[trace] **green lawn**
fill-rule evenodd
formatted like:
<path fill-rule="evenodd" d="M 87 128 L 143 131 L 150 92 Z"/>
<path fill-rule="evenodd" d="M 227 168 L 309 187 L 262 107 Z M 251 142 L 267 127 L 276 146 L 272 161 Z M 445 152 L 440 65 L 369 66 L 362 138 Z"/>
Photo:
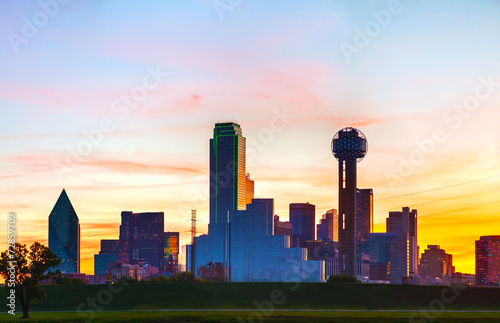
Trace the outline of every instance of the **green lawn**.
<path fill-rule="evenodd" d="M 469 319 L 473 322 L 481 318 L 500 321 L 500 314 L 494 313 L 437 313 L 435 309 L 454 310 L 489 310 L 500 311 L 500 288 L 490 288 L 470 287 L 463 290 L 452 290 L 448 287 L 430 286 L 357 284 L 339 283 L 197 283 L 191 284 L 177 283 L 165 284 L 130 284 L 119 291 L 109 289 L 117 286 L 95 285 L 76 285 L 46 286 L 47 298 L 40 303 L 31 305 L 30 311 L 66 311 L 75 313 L 34 313 L 33 318 L 40 318 L 39 322 L 83 322 L 89 313 L 76 313 L 79 310 L 92 310 L 93 305 L 96 309 L 96 322 L 127 322 L 124 318 L 152 322 L 235 322 L 237 317 L 248 318 L 250 312 L 244 312 L 237 315 L 233 312 L 200 313 L 160 312 L 103 312 L 99 311 L 163 309 L 250 309 L 263 314 L 273 313 L 264 321 L 275 322 L 320 322 L 340 317 L 340 321 L 356 318 L 358 322 L 367 321 L 369 317 L 380 317 L 379 321 L 408 321 L 413 312 L 393 312 L 389 313 L 373 312 L 273 312 L 272 309 L 310 309 L 417 310 L 421 309 L 440 319 L 447 317 L 449 321 Z M 12 320 L 12 316 L 0 313 L 0 321 Z M 1 288 L 0 297 L 6 299 L 5 289 Z M 256 317 L 255 322 L 261 321 Z"/>
<path fill-rule="evenodd" d="M 127 323 L 138 322 L 260 322 L 260 317 L 254 312 L 204 312 L 200 313 L 180 312 L 100 312 L 93 318 L 93 322 L 123 322 Z M 409 322 L 410 313 L 390 312 L 275 312 L 265 316 L 261 316 L 264 322 L 288 323 L 289 322 L 318 322 Z M 76 322 L 84 322 L 88 317 L 80 315 L 76 313 L 33 313 L 30 320 L 20 320 L 20 314 L 14 318 L 5 314 L 0 314 L 0 322 L 45 322 L 49 323 Z M 455 322 L 459 319 L 461 323 L 468 322 L 498 322 L 500 319 L 499 313 L 443 313 L 435 317 L 437 318 L 432 322 Z M 418 322 L 417 318 L 414 322 Z"/>

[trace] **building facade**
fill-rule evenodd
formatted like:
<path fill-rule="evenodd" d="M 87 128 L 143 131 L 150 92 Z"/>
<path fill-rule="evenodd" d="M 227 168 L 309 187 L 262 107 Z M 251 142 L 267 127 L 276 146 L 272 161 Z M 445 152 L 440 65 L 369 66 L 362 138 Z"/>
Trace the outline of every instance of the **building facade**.
<path fill-rule="evenodd" d="M 205 274 L 212 278 L 215 271 L 218 281 L 223 274 L 223 281 L 234 281 L 238 282 L 257 281 L 321 281 L 324 274 L 324 262 L 306 262 L 306 249 L 289 248 L 290 240 L 288 235 L 274 235 L 274 201 L 270 199 L 254 199 L 247 205 L 248 198 L 253 195 L 252 185 L 245 176 L 245 139 L 242 135 L 241 127 L 235 123 L 216 123 L 214 130 L 214 136 L 210 141 L 210 220 L 207 234 L 194 238 L 194 245 L 186 247 L 186 267 L 198 275 Z M 314 222 L 312 226 L 314 237 Z"/>
<path fill-rule="evenodd" d="M 251 204 L 247 205 L 247 209 L 232 212 L 230 220 L 230 232 L 231 236 L 229 276 L 231 282 L 283 282 L 290 281 L 321 282 L 324 278 L 324 261 L 307 261 L 307 251 L 303 248 L 288 248 L 288 240 L 286 236 L 280 235 L 274 235 L 274 199 L 253 199 Z"/>
<path fill-rule="evenodd" d="M 78 217 L 65 190 L 63 189 L 56 203 L 49 216 L 48 222 L 49 232 L 48 239 L 49 249 L 57 255 L 61 260 L 61 262 L 57 269 L 64 273 L 80 273 L 80 226 Z"/>
<path fill-rule="evenodd" d="M 315 241 L 315 205 L 308 203 L 291 203 L 289 206 L 289 217 L 292 224 L 292 232 L 293 234 L 291 247 L 300 248 L 305 248 L 306 244 L 305 245 L 306 241 Z"/>
<path fill-rule="evenodd" d="M 475 277 L 476 281 L 476 285 L 489 286 L 498 286 L 500 282 L 500 236 L 481 236 L 480 239 L 475 242 L 475 264 L 476 272 Z"/>
<path fill-rule="evenodd" d="M 254 185 L 255 185 L 253 180 L 251 180 L 250 175 L 251 174 L 247 173 L 246 178 L 246 192 L 245 197 L 246 201 L 244 202 L 249 205 L 254 197 L 254 192 L 255 188 Z"/>
<path fill-rule="evenodd" d="M 156 212 L 134 213 L 130 211 L 123 211 L 121 214 L 121 223 L 119 231 L 119 240 L 106 239 L 101 241 L 101 248 L 97 259 L 107 259 L 104 255 L 114 255 L 116 264 L 128 265 L 147 266 L 156 268 L 162 273 L 165 269 L 166 262 L 171 254 L 175 263 L 178 264 L 179 250 L 179 232 L 164 232 L 164 212 Z"/>
<path fill-rule="evenodd" d="M 164 251 L 163 253 L 165 269 L 164 272 L 172 272 L 172 268 L 178 267 L 179 253 L 179 232 L 164 232 Z M 168 264 L 168 269 L 166 268 Z"/>
<path fill-rule="evenodd" d="M 410 211 L 409 207 L 403 207 L 402 211 L 389 212 L 389 216 L 386 220 L 386 232 L 403 233 L 407 234 L 408 238 L 409 248 L 409 269 L 410 275 L 418 275 L 418 256 L 417 233 L 417 210 L 414 209 Z"/>
<path fill-rule="evenodd" d="M 242 130 L 239 124 L 231 122 L 215 124 L 213 135 L 213 139 L 210 139 L 210 186 L 209 190 L 210 198 L 210 224 L 224 223 L 228 223 L 228 212 L 235 210 L 244 210 L 247 202 L 246 175 L 246 139 L 242 134 Z"/>
<path fill-rule="evenodd" d="M 94 275 L 102 275 L 107 273 L 108 271 L 108 267 L 109 263 L 116 263 L 116 254 L 98 254 L 94 255 Z"/>
<path fill-rule="evenodd" d="M 129 240 L 113 240 L 107 239 L 105 240 L 101 240 L 101 245 L 99 255 L 114 254 L 116 258 L 116 262 L 126 264 L 130 263 L 130 259 Z"/>
<path fill-rule="evenodd" d="M 323 214 L 319 224 L 317 224 L 317 240 L 325 240 L 338 241 L 338 230 L 335 230 L 334 225 L 334 217 L 336 217 L 338 222 L 338 215 L 336 209 L 330 209 L 324 214 Z M 334 238 L 334 230 L 337 233 L 336 240 Z"/>
<path fill-rule="evenodd" d="M 392 232 L 393 233 L 371 233 L 369 237 L 369 262 L 370 280 L 379 281 L 389 281 L 394 284 L 401 284 L 403 277 L 409 276 L 408 242 L 407 235 L 408 234 Z"/>
<path fill-rule="evenodd" d="M 361 242 L 369 240 L 369 234 L 373 232 L 373 189 L 357 189 L 356 194 L 356 239 Z"/>
<path fill-rule="evenodd" d="M 274 234 L 277 235 L 286 235 L 290 237 L 291 237 L 293 233 L 292 228 L 292 223 L 291 223 L 287 221 L 280 221 L 278 215 L 274 215 Z"/>
<path fill-rule="evenodd" d="M 142 265 L 149 264 L 154 267 L 159 268 L 164 268 L 164 212 L 134 213 L 130 211 L 125 211 L 121 213 L 122 223 L 120 226 L 120 240 L 127 240 L 129 244 L 129 264 L 134 265 Z"/>
<path fill-rule="evenodd" d="M 444 249 L 441 249 L 439 245 L 428 245 L 427 248 L 421 256 L 419 268 L 419 275 L 421 276 L 423 284 L 432 284 L 438 280 L 443 280 L 446 276 L 451 277 L 454 272 L 453 262 L 451 254 L 446 253 Z"/>

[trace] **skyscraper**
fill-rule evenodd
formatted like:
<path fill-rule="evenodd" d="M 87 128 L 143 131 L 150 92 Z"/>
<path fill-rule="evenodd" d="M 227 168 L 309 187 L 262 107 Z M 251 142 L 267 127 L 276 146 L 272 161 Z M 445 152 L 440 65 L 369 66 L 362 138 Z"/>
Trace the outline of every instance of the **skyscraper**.
<path fill-rule="evenodd" d="M 293 233 L 292 229 L 292 225 L 290 222 L 286 221 L 280 221 L 278 215 L 274 215 L 274 234 L 277 235 L 286 235 L 291 237 Z"/>
<path fill-rule="evenodd" d="M 356 265 L 357 250 L 356 245 L 356 202 L 357 180 L 357 168 L 356 164 L 363 159 L 367 152 L 368 147 L 366 138 L 360 130 L 349 127 L 339 130 L 332 140 L 331 147 L 332 152 L 339 163 L 338 173 L 339 175 L 339 219 L 338 223 L 339 241 L 339 260 L 341 264 L 339 268 L 340 273 L 349 276 L 355 276 L 357 266 Z"/>
<path fill-rule="evenodd" d="M 389 216 L 386 220 L 386 230 L 388 233 L 391 232 L 404 233 L 408 235 L 409 251 L 409 268 L 410 274 L 418 275 L 418 256 L 417 233 L 417 210 L 411 210 L 407 207 L 403 207 L 402 211 L 389 212 Z"/>
<path fill-rule="evenodd" d="M 106 274 L 110 262 L 115 263 L 116 261 L 116 254 L 97 254 L 95 255 L 94 256 L 94 275 L 101 275 Z"/>
<path fill-rule="evenodd" d="M 216 123 L 213 132 L 213 137 L 210 141 L 209 149 L 210 161 L 210 177 L 209 186 L 210 202 L 208 234 L 196 238 L 194 251 L 195 259 L 195 275 L 204 265 L 221 263 L 225 274 L 229 275 L 229 216 L 232 211 L 245 209 L 249 197 L 253 195 L 253 182 L 246 177 L 246 140 L 242 134 L 242 130 L 239 124 L 231 122 Z M 247 181 L 250 187 L 246 188 Z"/>
<path fill-rule="evenodd" d="M 210 224 L 227 223 L 228 212 L 234 210 L 244 210 L 247 202 L 246 197 L 247 193 L 246 188 L 246 139 L 243 137 L 240 125 L 232 122 L 226 123 L 216 123 L 214 128 L 213 139 L 210 140 Z"/>
<path fill-rule="evenodd" d="M 246 176 L 246 197 L 245 195 L 246 200 L 245 204 L 249 204 L 251 203 L 253 198 L 254 198 L 254 181 L 250 179 L 250 175 L 249 172 Z"/>
<path fill-rule="evenodd" d="M 322 215 L 322 219 L 320 219 L 320 223 L 317 226 L 317 240 L 330 240 L 338 242 L 338 228 L 334 228 L 334 217 L 336 217 L 338 227 L 338 217 L 336 209 L 329 209 L 326 213 Z M 334 232 L 337 233 L 335 240 L 334 238 Z"/>
<path fill-rule="evenodd" d="M 61 263 L 58 267 L 62 272 L 69 273 L 80 273 L 80 227 L 78 217 L 69 199 L 65 190 L 63 189 L 56 203 L 49 216 L 49 248 L 61 259 Z"/>
<path fill-rule="evenodd" d="M 124 264 L 130 264 L 130 259 L 129 242 L 128 240 L 102 239 L 101 244 L 99 255 L 106 255 L 111 254 L 115 255 L 116 262 Z"/>
<path fill-rule="evenodd" d="M 390 233 L 371 233 L 369 237 L 369 265 L 370 279 L 388 281 L 395 284 L 401 284 L 403 276 L 408 276 L 408 249 L 407 234 L 394 232 Z"/>
<path fill-rule="evenodd" d="M 195 257 L 187 257 L 186 262 L 189 267 L 193 260 L 192 269 L 197 276 L 207 272 L 212 272 L 212 268 L 216 268 L 217 276 L 224 276 L 221 280 L 238 282 L 261 281 L 313 281 L 318 282 L 324 280 L 324 261 L 306 261 L 307 250 L 299 248 L 289 248 L 290 238 L 286 235 L 274 235 L 274 201 L 270 199 L 254 199 L 247 205 L 247 198 L 253 194 L 251 187 L 245 187 L 246 183 L 250 183 L 245 176 L 245 139 L 238 124 L 232 123 L 217 123 L 214 130 L 214 138 L 210 140 L 210 221 L 207 234 L 195 237 L 193 246 L 186 248 L 186 253 L 194 253 Z M 314 238 L 314 219 L 312 226 L 312 238 Z"/>
<path fill-rule="evenodd" d="M 324 261 L 307 261 L 305 248 L 287 248 L 288 237 L 284 235 L 274 235 L 273 229 L 274 225 L 274 199 L 253 199 L 251 204 L 248 204 L 246 210 L 236 211 L 231 212 L 230 219 L 230 259 L 229 276 L 231 282 L 271 282 L 300 281 L 319 282 L 324 280 Z"/>
<path fill-rule="evenodd" d="M 292 225 L 292 231 L 293 235 L 291 248 L 292 247 L 306 248 L 305 242 L 315 240 L 315 205 L 307 203 L 291 203 L 289 206 L 289 218 Z"/>
<path fill-rule="evenodd" d="M 373 230 L 373 189 L 357 189 L 356 196 L 356 238 L 361 242 L 369 240 L 369 235 Z"/>
<path fill-rule="evenodd" d="M 436 278 L 443 279 L 447 274 L 450 278 L 453 272 L 454 274 L 454 268 L 452 262 L 452 255 L 445 252 L 445 250 L 441 249 L 439 245 L 428 245 L 427 248 L 421 256 L 419 268 L 419 274 L 423 279 L 424 283 L 431 284 L 431 280 Z"/>
<path fill-rule="evenodd" d="M 121 224 L 119 230 L 119 240 L 101 240 L 101 249 L 98 255 L 114 255 L 117 263 L 143 266 L 147 264 L 158 269 L 159 271 L 163 271 L 165 262 L 168 257 L 165 252 L 170 252 L 178 257 L 178 232 L 164 232 L 164 212 L 156 212 L 134 213 L 130 211 L 123 211 L 121 214 Z M 104 256 L 99 259 L 109 259 Z M 174 243 L 177 238 L 177 244 Z M 168 247 L 164 247 L 167 243 Z"/>
<path fill-rule="evenodd" d="M 480 239 L 475 242 L 475 251 L 476 285 L 485 285 L 498 286 L 500 282 L 500 236 L 481 236 Z"/>
<path fill-rule="evenodd" d="M 165 232 L 164 235 L 164 263 L 166 267 L 168 261 L 172 262 L 173 261 L 172 265 L 176 266 L 178 265 L 179 249 L 179 232 Z"/>
<path fill-rule="evenodd" d="M 131 265 L 143 265 L 148 264 L 161 270 L 163 269 L 164 263 L 164 212 L 135 213 L 128 211 L 121 212 L 122 222 L 120 229 L 120 240 L 127 240 L 129 243 L 129 260 Z"/>

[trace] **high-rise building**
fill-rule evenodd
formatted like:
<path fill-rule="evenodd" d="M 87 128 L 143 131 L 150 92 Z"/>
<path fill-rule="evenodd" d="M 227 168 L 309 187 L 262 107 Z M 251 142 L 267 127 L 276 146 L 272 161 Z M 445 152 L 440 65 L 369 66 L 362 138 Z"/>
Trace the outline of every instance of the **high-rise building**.
<path fill-rule="evenodd" d="M 101 275 L 105 274 L 108 270 L 109 263 L 116 263 L 116 255 L 114 254 L 98 254 L 94 255 L 94 275 Z"/>
<path fill-rule="evenodd" d="M 253 199 L 250 204 L 246 204 L 248 197 L 252 195 L 251 187 L 246 188 L 247 179 L 245 175 L 245 141 L 240 126 L 235 123 L 217 123 L 214 130 L 214 138 L 210 140 L 210 222 L 208 226 L 208 233 L 194 238 L 194 244 L 187 248 L 186 266 L 191 267 L 196 275 L 216 272 L 217 279 L 224 281 L 323 281 L 324 262 L 319 261 L 313 262 L 306 261 L 307 250 L 300 248 L 289 248 L 289 237 L 285 235 L 274 235 L 274 203 L 273 199 Z"/>
<path fill-rule="evenodd" d="M 246 210 L 232 212 L 230 218 L 230 266 L 228 275 L 231 282 L 253 282 L 257 281 L 264 282 L 299 281 L 320 282 L 324 280 L 324 261 L 306 261 L 307 250 L 302 248 L 287 248 L 288 237 L 283 235 L 274 235 L 273 229 L 274 225 L 274 199 L 253 199 L 251 204 L 247 205 Z"/>
<path fill-rule="evenodd" d="M 386 220 L 386 232 L 404 233 L 408 235 L 409 251 L 409 267 L 410 275 L 418 275 L 418 256 L 417 233 L 417 210 L 414 209 L 410 211 L 409 207 L 403 207 L 402 211 L 389 212 L 389 216 Z"/>
<path fill-rule="evenodd" d="M 121 222 L 118 240 L 101 240 L 101 249 L 98 255 L 115 255 L 116 263 L 143 266 L 147 264 L 161 271 L 164 269 L 165 261 L 165 247 L 166 239 L 170 244 L 168 250 L 172 250 L 173 255 L 176 251 L 178 256 L 178 233 L 170 232 L 164 234 L 164 212 L 134 213 L 130 211 L 125 211 L 121 213 Z M 175 247 L 175 237 L 177 234 L 177 247 Z"/>
<path fill-rule="evenodd" d="M 246 185 L 247 180 L 246 173 L 246 139 L 243 137 L 240 125 L 232 122 L 226 123 L 216 123 L 214 128 L 213 139 L 210 140 L 210 224 L 228 223 L 228 215 L 231 210 L 244 210 L 247 202 L 246 195 L 247 194 Z"/>
<path fill-rule="evenodd" d="M 291 247 L 305 248 L 305 242 L 315 240 L 315 205 L 307 203 L 291 203 L 289 206 L 289 217 L 292 224 L 292 232 L 293 234 Z"/>
<path fill-rule="evenodd" d="M 360 241 L 367 241 L 369 238 L 369 234 L 373 232 L 373 189 L 357 189 L 356 194 L 356 238 Z"/>
<path fill-rule="evenodd" d="M 315 241 L 306 241 L 307 257 L 308 260 L 321 260 L 325 261 L 325 280 L 331 275 L 335 275 L 339 274 L 338 269 L 338 242 L 330 240 L 319 240 Z"/>
<path fill-rule="evenodd" d="M 58 268 L 61 272 L 68 273 L 80 273 L 80 226 L 78 217 L 65 190 L 63 189 L 56 203 L 49 216 L 49 236 L 48 238 L 49 248 L 62 260 Z"/>
<path fill-rule="evenodd" d="M 278 215 L 274 215 L 274 234 L 277 235 L 286 235 L 291 237 L 293 233 L 292 228 L 292 223 L 291 223 L 287 221 L 280 221 Z"/>
<path fill-rule="evenodd" d="M 129 260 L 131 265 L 143 265 L 148 264 L 159 269 L 163 269 L 164 261 L 164 212 L 135 213 L 128 211 L 121 212 L 122 222 L 120 229 L 120 240 L 127 240 L 129 243 Z"/>
<path fill-rule="evenodd" d="M 250 179 L 250 175 L 251 174 L 247 173 L 246 178 L 246 194 L 245 196 L 246 200 L 245 204 L 249 204 L 251 203 L 253 198 L 254 198 L 254 181 Z"/>
<path fill-rule="evenodd" d="M 168 264 L 170 268 L 168 271 L 165 268 L 165 272 L 172 272 L 171 271 L 172 267 L 178 265 L 179 249 L 179 232 L 164 232 L 164 261 L 165 267 Z"/>
<path fill-rule="evenodd" d="M 442 279 L 447 275 L 450 277 L 454 272 L 454 268 L 452 262 L 452 255 L 445 252 L 445 250 L 441 249 L 439 245 L 428 245 L 427 248 L 421 256 L 419 268 L 419 274 L 422 278 L 424 283 L 431 284 L 433 279 L 437 278 Z"/>
<path fill-rule="evenodd" d="M 242 130 L 239 124 L 232 122 L 216 123 L 213 133 L 213 137 L 210 141 L 209 149 L 210 161 L 210 176 L 209 187 L 210 201 L 208 234 L 196 238 L 194 252 L 195 260 L 193 264 L 195 274 L 205 266 L 218 263 L 222 264 L 224 273 L 228 276 L 229 270 L 229 215 L 234 210 L 244 210 L 249 199 L 253 194 L 253 182 L 246 175 L 246 140 L 242 134 Z"/>
<path fill-rule="evenodd" d="M 500 235 L 495 236 L 481 236 L 480 239 L 475 241 L 475 273 L 476 285 L 483 285 L 498 286 L 500 282 Z"/>
<path fill-rule="evenodd" d="M 320 219 L 320 223 L 317 226 L 317 240 L 330 240 L 338 242 L 338 228 L 334 228 L 334 216 L 338 220 L 338 215 L 336 209 L 329 209 L 326 213 L 322 215 L 322 219 Z M 335 240 L 334 235 L 334 231 L 337 235 L 336 238 L 337 240 Z"/>
<path fill-rule="evenodd" d="M 369 237 L 369 274 L 371 280 L 384 281 L 389 281 L 395 284 L 401 284 L 403 277 L 408 276 L 408 247 L 407 234 L 393 232 L 391 233 L 371 233 Z"/>
<path fill-rule="evenodd" d="M 349 127 L 340 130 L 333 138 L 331 145 L 332 152 L 339 163 L 338 171 L 339 177 L 339 219 L 338 223 L 339 241 L 339 260 L 341 264 L 339 268 L 340 273 L 349 276 L 355 276 L 357 267 L 356 264 L 357 255 L 356 240 L 356 204 L 357 180 L 357 163 L 363 159 L 367 152 L 367 140 L 363 133 L 357 129 Z"/>
<path fill-rule="evenodd" d="M 128 264 L 130 263 L 130 259 L 129 240 L 123 240 L 123 236 L 121 240 L 115 240 L 105 239 L 101 240 L 101 245 L 99 255 L 111 254 L 115 255 L 116 261 L 117 263 Z"/>

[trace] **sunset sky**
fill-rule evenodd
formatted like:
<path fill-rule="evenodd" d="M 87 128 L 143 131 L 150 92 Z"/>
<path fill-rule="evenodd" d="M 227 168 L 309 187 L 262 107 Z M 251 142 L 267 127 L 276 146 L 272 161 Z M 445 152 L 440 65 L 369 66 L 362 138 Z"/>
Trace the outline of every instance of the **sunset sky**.
<path fill-rule="evenodd" d="M 500 235 L 500 1 L 312 1 L 218 1 L 69 1 L 41 0 L 48 4 L 44 10 L 38 2 L 0 1 L 0 170 L 0 227 L 7 228 L 7 213 L 13 211 L 18 215 L 18 242 L 48 241 L 48 217 L 62 189 L 66 190 L 80 219 L 82 271 L 93 274 L 93 255 L 99 251 L 100 239 L 118 238 L 120 212 L 165 211 L 165 230 L 181 232 L 181 245 L 190 242 L 190 209 L 197 209 L 199 232 L 206 232 L 208 221 L 208 146 L 215 122 L 238 121 L 247 140 L 247 170 L 255 181 L 255 197 L 275 198 L 275 213 L 287 220 L 289 202 L 309 202 L 317 206 L 316 220 L 328 209 L 338 207 L 337 163 L 330 151 L 331 137 L 346 125 L 359 128 L 368 137 L 369 153 L 358 165 L 358 188 L 373 188 L 375 200 L 375 232 L 384 232 L 387 213 L 407 206 L 418 210 L 418 240 L 421 252 L 430 244 L 437 244 L 451 254 L 457 271 L 474 273 L 474 241 L 482 235 Z M 6 249 L 6 230 L 0 229 L 0 249 Z"/>

